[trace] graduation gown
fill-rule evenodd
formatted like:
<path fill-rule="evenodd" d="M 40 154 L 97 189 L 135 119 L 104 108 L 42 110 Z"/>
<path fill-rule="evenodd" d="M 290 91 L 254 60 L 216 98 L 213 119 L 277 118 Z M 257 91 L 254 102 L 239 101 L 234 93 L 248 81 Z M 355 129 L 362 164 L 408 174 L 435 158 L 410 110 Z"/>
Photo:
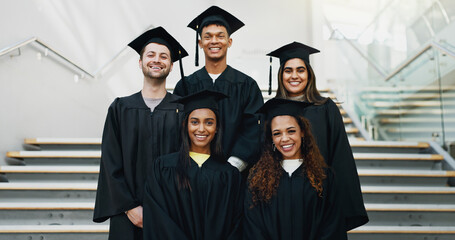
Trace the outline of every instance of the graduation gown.
<path fill-rule="evenodd" d="M 217 91 L 225 94 L 230 97 L 219 102 L 220 116 L 222 120 L 223 141 L 223 149 L 227 158 L 231 156 L 235 156 L 248 163 L 250 166 L 254 164 L 259 153 L 260 141 L 260 127 L 258 124 L 258 119 L 255 113 L 263 104 L 263 99 L 262 94 L 256 82 L 252 78 L 237 70 L 229 66 L 227 67 L 214 83 L 212 79 L 204 67 L 179 81 L 174 89 L 174 93 L 180 96 L 184 96 L 198 92 L 205 89 Z"/>
<path fill-rule="evenodd" d="M 339 181 L 338 188 L 341 193 L 342 207 L 346 220 L 346 230 L 350 230 L 368 222 L 368 217 L 365 209 L 361 191 L 360 184 L 355 162 L 353 156 L 339 109 L 330 98 L 322 105 L 313 105 L 306 107 L 303 111 L 303 116 L 310 121 L 312 133 L 316 140 L 320 151 L 326 162 L 334 171 Z"/>
<path fill-rule="evenodd" d="M 176 170 L 179 153 L 174 153 L 159 158 L 154 164 L 146 184 L 144 203 L 144 239 L 182 240 L 189 239 L 199 240 L 230 239 L 235 240 L 241 237 L 240 233 L 243 199 L 243 190 L 241 186 L 241 176 L 239 171 L 228 163 L 219 162 L 209 157 L 200 168 L 193 160 L 188 171 L 188 175 L 192 191 L 187 189 L 179 190 Z"/>
<path fill-rule="evenodd" d="M 152 113 L 146 105 L 140 92 L 130 96 L 116 99 L 109 107 L 103 133 L 101 148 L 102 152 L 93 221 L 102 222 L 110 218 L 110 232 L 109 239 L 142 239 L 142 230 L 131 223 L 124 212 L 142 204 L 144 184 L 145 184 L 148 164 L 159 156 L 177 151 L 180 145 L 180 137 L 179 126 L 183 119 L 182 105 L 170 102 L 180 97 L 167 93 L 165 97 Z"/>
<path fill-rule="evenodd" d="M 314 189 L 306 175 L 302 171 L 302 164 L 290 177 L 287 172 L 283 171 L 276 194 L 271 198 L 269 203 L 259 203 L 255 206 L 251 208 L 252 204 L 252 196 L 248 189 L 247 191 L 244 203 L 244 222 L 243 233 L 244 239 L 259 240 L 329 240 L 327 239 L 340 240 L 347 239 L 347 237 L 343 222 L 340 203 L 337 199 L 338 193 L 335 185 L 334 176 L 331 171 L 326 171 L 328 177 L 324 180 L 323 187 L 323 196 L 319 197 L 317 191 Z"/>

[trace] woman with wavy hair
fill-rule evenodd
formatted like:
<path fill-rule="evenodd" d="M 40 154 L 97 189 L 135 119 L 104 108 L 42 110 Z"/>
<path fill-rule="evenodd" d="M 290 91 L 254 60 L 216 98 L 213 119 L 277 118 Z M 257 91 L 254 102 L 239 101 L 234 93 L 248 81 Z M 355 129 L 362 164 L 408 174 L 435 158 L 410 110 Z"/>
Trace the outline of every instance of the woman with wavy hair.
<path fill-rule="evenodd" d="M 176 101 L 184 105 L 185 119 L 182 126 L 182 144 L 179 152 L 160 157 L 154 163 L 145 186 L 144 207 L 144 239 L 182 240 L 189 239 L 211 240 L 216 239 L 237 239 L 242 236 L 240 232 L 243 198 L 243 192 L 240 171 L 227 162 L 222 151 L 221 143 L 222 135 L 217 102 L 226 96 L 221 93 L 205 90 L 183 98 Z"/>
<path fill-rule="evenodd" d="M 353 229 L 368 222 L 368 217 L 365 209 L 361 191 L 359 179 L 351 148 L 349 144 L 342 117 L 336 104 L 329 98 L 322 97 L 316 87 L 316 77 L 309 60 L 309 55 L 315 53 L 319 52 L 319 50 L 297 42 L 293 42 L 282 47 L 268 54 L 268 56 L 280 58 L 280 68 L 278 72 L 278 86 L 276 98 L 280 98 L 306 102 L 314 104 L 303 110 L 302 116 L 308 119 L 312 126 L 312 132 L 321 153 L 327 165 L 331 167 L 339 180 L 338 188 L 344 192 L 340 198 L 342 205 L 346 231 Z"/>
<path fill-rule="evenodd" d="M 248 180 L 248 188 L 244 204 L 244 239 L 300 239 L 322 240 L 331 239 L 343 240 L 347 238 L 341 213 L 340 203 L 337 199 L 337 195 L 334 174 L 327 166 L 320 152 L 312 135 L 310 124 L 305 118 L 301 117 L 301 109 L 309 105 L 308 103 L 274 98 L 265 103 L 259 111 L 266 115 L 265 130 L 265 140 L 260 160 L 251 168 Z"/>

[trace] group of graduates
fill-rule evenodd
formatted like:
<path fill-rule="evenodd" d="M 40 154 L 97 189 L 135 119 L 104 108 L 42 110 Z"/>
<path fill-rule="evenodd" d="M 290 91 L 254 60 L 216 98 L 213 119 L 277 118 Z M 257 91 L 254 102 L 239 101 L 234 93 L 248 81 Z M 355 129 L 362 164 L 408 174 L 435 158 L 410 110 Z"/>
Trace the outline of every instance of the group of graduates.
<path fill-rule="evenodd" d="M 232 43 L 231 35 L 245 24 L 222 8 L 212 6 L 195 18 L 188 26 L 196 31 L 196 42 L 205 54 L 205 66 L 188 76 L 184 76 L 181 59 L 189 54 L 162 26 L 149 30 L 128 44 L 140 55 L 139 65 L 144 75 L 144 85 L 141 91 L 130 96 L 115 99 L 108 110 L 103 136 L 99 179 L 93 220 L 100 223 L 110 219 L 109 239 L 204 239 L 208 240 L 227 239 L 347 239 L 346 231 L 365 224 L 368 220 L 360 189 L 358 174 L 338 107 L 331 99 L 322 97 L 316 88 L 315 75 L 310 65 L 309 55 L 320 51 L 295 41 L 267 54 L 280 59 L 277 96 L 264 104 L 262 94 L 255 80 L 227 64 L 227 52 Z M 182 78 L 177 84 L 172 94 L 165 90 L 166 79 L 175 61 L 179 61 Z"/>

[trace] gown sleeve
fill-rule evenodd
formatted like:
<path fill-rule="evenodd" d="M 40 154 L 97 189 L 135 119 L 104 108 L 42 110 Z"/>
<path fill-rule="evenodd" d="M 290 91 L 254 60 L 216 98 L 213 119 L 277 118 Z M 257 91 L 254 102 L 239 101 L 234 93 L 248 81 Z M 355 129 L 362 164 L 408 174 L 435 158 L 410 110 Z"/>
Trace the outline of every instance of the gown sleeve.
<path fill-rule="evenodd" d="M 113 216 L 124 212 L 140 205 L 138 200 L 136 200 L 127 184 L 124 173 L 123 161 L 122 154 L 120 128 L 120 122 L 119 118 L 121 110 L 120 108 L 119 99 L 116 99 L 109 108 L 104 128 L 102 140 L 102 152 L 98 185 L 94 213 L 93 221 L 98 222 L 102 222 Z"/>
<path fill-rule="evenodd" d="M 325 209 L 320 231 L 320 240 L 343 240 L 347 238 L 343 216 L 342 212 L 341 203 L 339 199 L 340 194 L 336 186 L 337 182 L 334 179 L 333 173 L 329 171 L 328 175 L 326 189 L 327 187 L 326 194 Z"/>
<path fill-rule="evenodd" d="M 160 181 L 160 164 L 161 160 L 157 159 L 152 167 L 152 172 L 149 176 L 145 186 L 144 201 L 144 225 L 143 231 L 144 235 L 144 239 L 149 239 L 184 240 L 188 239 L 184 232 L 170 216 L 166 205 L 166 201 L 163 189 L 166 185 L 166 183 Z"/>
<path fill-rule="evenodd" d="M 251 194 L 247 188 L 245 196 L 244 204 L 243 208 L 244 208 L 243 231 L 243 239 L 247 240 L 252 239 L 259 240 L 263 240 L 267 239 L 262 230 L 260 226 L 265 226 L 263 222 L 263 217 L 261 213 L 261 207 L 257 205 L 252 208 L 252 201 Z"/>
<path fill-rule="evenodd" d="M 329 145 L 331 149 L 329 154 L 329 158 L 332 159 L 332 166 L 335 172 L 337 179 L 339 179 L 338 189 L 343 191 L 342 198 L 343 203 L 342 207 L 346 221 L 346 231 L 347 231 L 362 225 L 368 222 L 368 217 L 365 209 L 357 170 L 350 145 L 347 136 L 340 112 L 335 103 L 329 99 L 328 102 L 327 111 L 329 130 Z"/>
<path fill-rule="evenodd" d="M 250 87 L 250 91 L 244 94 L 246 97 L 245 104 L 243 107 L 243 112 L 242 123 L 239 129 L 236 129 L 239 133 L 238 137 L 234 143 L 230 156 L 235 156 L 248 163 L 250 166 L 254 164 L 257 159 L 259 153 L 260 139 L 261 133 L 257 115 L 255 114 L 258 109 L 263 105 L 263 99 L 262 94 L 256 82 L 253 79 Z"/>

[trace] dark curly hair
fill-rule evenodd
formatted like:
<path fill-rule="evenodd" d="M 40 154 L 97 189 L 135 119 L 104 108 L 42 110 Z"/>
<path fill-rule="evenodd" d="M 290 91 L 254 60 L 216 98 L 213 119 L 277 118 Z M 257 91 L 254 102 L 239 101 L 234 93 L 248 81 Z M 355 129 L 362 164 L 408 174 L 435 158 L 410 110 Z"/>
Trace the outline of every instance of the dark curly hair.
<path fill-rule="evenodd" d="M 262 154 L 259 160 L 250 170 L 248 181 L 248 189 L 252 196 L 253 207 L 259 203 L 259 202 L 268 203 L 272 197 L 276 192 L 279 185 L 280 179 L 283 173 L 280 163 L 283 158 L 282 154 L 278 151 L 272 151 L 272 142 L 271 121 L 266 121 L 265 126 L 265 142 L 262 150 Z M 301 174 L 306 175 L 312 185 L 318 193 L 319 196 L 322 197 L 323 187 L 323 182 L 326 177 L 325 170 L 324 170 L 327 166 L 322 156 L 311 132 L 311 127 L 309 121 L 303 117 L 295 117 L 304 137 L 301 146 L 302 159 L 304 159 L 303 166 L 303 170 Z"/>

